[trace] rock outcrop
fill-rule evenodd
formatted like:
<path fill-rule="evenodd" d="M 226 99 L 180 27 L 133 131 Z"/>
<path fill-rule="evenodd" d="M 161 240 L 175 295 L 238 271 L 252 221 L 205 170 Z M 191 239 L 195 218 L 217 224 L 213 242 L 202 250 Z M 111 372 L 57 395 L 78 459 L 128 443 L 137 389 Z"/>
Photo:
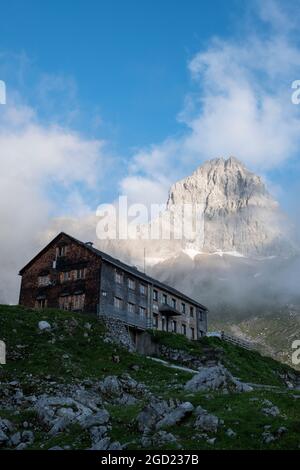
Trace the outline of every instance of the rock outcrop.
<path fill-rule="evenodd" d="M 245 392 L 252 391 L 252 387 L 248 385 L 241 382 L 233 377 L 231 373 L 222 365 L 211 367 L 205 367 L 199 370 L 199 373 L 195 375 L 192 379 L 187 382 L 185 386 L 185 390 L 193 392 L 202 391 L 213 391 L 217 390 L 226 391 Z"/>

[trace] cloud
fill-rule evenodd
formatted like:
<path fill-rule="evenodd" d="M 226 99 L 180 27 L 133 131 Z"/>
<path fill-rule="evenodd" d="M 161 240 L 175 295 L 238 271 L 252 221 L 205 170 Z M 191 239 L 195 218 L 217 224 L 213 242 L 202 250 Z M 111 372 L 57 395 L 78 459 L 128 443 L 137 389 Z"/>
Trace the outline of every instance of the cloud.
<path fill-rule="evenodd" d="M 85 200 L 86 194 L 90 191 L 96 190 L 101 181 L 104 148 L 102 141 L 86 139 L 77 133 L 60 126 L 45 126 L 40 123 L 34 110 L 30 107 L 18 104 L 1 107 L 0 128 L 0 159 L 1 163 L 0 184 L 0 206 L 1 228 L 0 236 L 1 252 L 0 281 L 0 297 L 2 302 L 16 301 L 18 271 L 30 258 L 39 247 L 43 231 L 47 228 L 51 215 L 59 213 L 60 205 L 66 214 L 76 213 L 77 216 L 89 210 Z"/>
<path fill-rule="evenodd" d="M 300 49 L 294 39 L 294 21 L 278 2 L 269 1 L 267 10 L 265 4 L 256 11 L 256 16 L 252 18 L 252 27 L 243 35 L 230 40 L 212 39 L 207 48 L 198 52 L 188 63 L 189 72 L 196 87 L 196 91 L 188 95 L 183 109 L 179 114 L 178 119 L 185 129 L 180 136 L 169 136 L 165 141 L 140 150 L 134 155 L 129 170 L 130 186 L 131 194 L 136 189 L 137 197 L 142 197 L 139 187 L 141 177 L 145 185 L 156 184 L 158 194 L 165 199 L 167 194 L 168 183 L 182 177 L 190 172 L 205 160 L 221 156 L 227 157 L 233 155 L 237 157 L 255 171 L 265 172 L 283 165 L 297 155 L 300 141 L 300 123 L 299 108 L 291 103 L 291 84 L 297 77 L 297 66 L 300 62 Z M 262 22 L 264 29 L 258 29 L 257 24 Z M 266 21 L 269 27 L 266 33 Z M 162 174 L 167 176 L 161 179 Z"/>

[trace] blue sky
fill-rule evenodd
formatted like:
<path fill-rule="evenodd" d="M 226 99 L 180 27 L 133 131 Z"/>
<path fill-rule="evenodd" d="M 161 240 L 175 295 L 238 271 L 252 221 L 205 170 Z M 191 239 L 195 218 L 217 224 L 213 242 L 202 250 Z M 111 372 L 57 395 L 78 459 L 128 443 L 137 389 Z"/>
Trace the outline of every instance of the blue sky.
<path fill-rule="evenodd" d="M 1 23 L 1 50 L 17 54 L 24 54 L 30 62 L 31 69 L 27 78 L 37 73 L 64 76 L 75 81 L 81 108 L 88 114 L 99 113 L 104 124 L 101 131 L 127 156 L 133 148 L 163 139 L 169 134 L 180 131 L 176 116 L 182 106 L 185 95 L 192 86 L 186 65 L 189 59 L 216 34 L 226 37 L 232 33 L 234 22 L 247 2 L 228 0 L 199 1 L 195 0 L 142 0 L 59 1 L 13 0 L 9 2 L 1 2 L 1 17 L 6 20 Z M 9 84 L 15 78 L 10 76 L 5 77 Z M 35 106 L 41 103 L 34 103 L 34 95 L 30 100 Z M 40 107 L 41 114 L 45 111 Z"/>
<path fill-rule="evenodd" d="M 170 183 L 189 174 L 206 159 L 233 154 L 263 176 L 286 210 L 290 209 L 297 193 L 299 176 L 298 151 L 300 136 L 300 107 L 291 104 L 291 82 L 300 78 L 300 55 L 298 25 L 300 0 L 285 2 L 273 0 L 252 1 L 236 0 L 112 0 L 64 1 L 11 0 L 1 1 L 0 62 L 0 78 L 7 83 L 7 106 L 0 108 L 2 147 L 1 160 L 14 181 L 19 181 L 20 201 L 11 196 L 12 212 L 24 200 L 31 209 L 38 199 L 42 204 L 44 224 L 48 216 L 94 212 L 98 203 L 111 201 L 120 193 L 127 193 L 131 199 L 140 202 L 165 200 Z"/>

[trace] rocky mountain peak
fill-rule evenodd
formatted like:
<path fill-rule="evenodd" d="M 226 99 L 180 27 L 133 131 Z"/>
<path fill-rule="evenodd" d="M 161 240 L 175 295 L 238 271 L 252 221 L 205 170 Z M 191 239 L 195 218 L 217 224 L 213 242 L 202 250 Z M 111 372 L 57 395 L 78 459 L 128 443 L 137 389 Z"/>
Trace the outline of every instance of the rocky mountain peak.
<path fill-rule="evenodd" d="M 176 212 L 176 208 L 183 204 L 196 204 L 202 208 L 204 220 L 201 242 L 204 252 L 213 252 L 217 251 L 238 252 L 245 255 L 254 254 L 276 254 L 286 248 L 284 230 L 283 217 L 279 209 L 278 203 L 271 196 L 261 178 L 248 170 L 244 164 L 234 157 L 227 158 L 217 158 L 206 162 L 197 168 L 192 175 L 177 182 L 170 188 L 167 209 Z M 194 244 L 199 250 L 200 237 Z"/>
<path fill-rule="evenodd" d="M 220 210 L 228 208 L 228 210 L 246 206 L 251 204 L 261 206 L 271 206 L 276 208 L 277 204 L 272 198 L 268 192 L 261 178 L 248 170 L 236 157 L 231 157 L 227 159 L 219 158 L 208 161 L 198 167 L 192 175 L 174 184 L 170 189 L 168 205 L 186 202 L 195 202 L 205 204 L 207 211 L 219 208 Z"/>

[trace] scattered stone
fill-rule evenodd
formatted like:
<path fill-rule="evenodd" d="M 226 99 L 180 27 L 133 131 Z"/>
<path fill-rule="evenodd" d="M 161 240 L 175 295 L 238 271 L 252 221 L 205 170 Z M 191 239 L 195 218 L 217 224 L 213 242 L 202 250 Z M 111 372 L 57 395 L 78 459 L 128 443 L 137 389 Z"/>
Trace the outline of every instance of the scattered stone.
<path fill-rule="evenodd" d="M 9 439 L 7 435 L 0 429 L 0 446 L 4 445 Z"/>
<path fill-rule="evenodd" d="M 51 325 L 46 321 L 39 321 L 38 326 L 38 327 L 40 331 L 51 330 Z"/>
<path fill-rule="evenodd" d="M 266 416 L 270 416 L 275 417 L 280 415 L 280 411 L 278 407 L 274 405 L 270 407 L 265 407 L 261 410 Z"/>
<path fill-rule="evenodd" d="M 211 445 L 214 445 L 216 441 L 216 438 L 209 438 L 211 439 L 207 439 L 207 443 Z"/>
<path fill-rule="evenodd" d="M 24 442 L 21 442 L 16 448 L 16 450 L 25 450 L 28 446 L 29 445 Z"/>
<path fill-rule="evenodd" d="M 216 416 L 212 414 L 211 414 L 200 406 L 198 406 L 195 411 L 196 416 L 195 427 L 204 431 L 211 432 L 213 433 L 217 432 L 219 425 L 222 424 L 221 420 Z"/>
<path fill-rule="evenodd" d="M 276 439 L 274 435 L 272 433 L 268 432 L 264 432 L 262 435 L 263 442 L 266 444 L 269 444 L 275 441 Z"/>
<path fill-rule="evenodd" d="M 18 432 L 14 434 L 10 437 L 10 444 L 15 447 L 21 442 L 21 436 L 20 432 Z"/>
<path fill-rule="evenodd" d="M 188 415 L 193 411 L 194 407 L 190 402 L 184 402 L 174 409 L 156 424 L 156 429 L 160 429 L 164 427 L 168 427 L 173 426 L 178 423 L 180 422 Z"/>
<path fill-rule="evenodd" d="M 288 432 L 288 429 L 286 427 L 282 426 L 283 427 L 279 427 L 276 432 L 277 435 L 282 436 L 280 435 L 284 434 Z"/>
<path fill-rule="evenodd" d="M 147 448 L 151 447 L 158 448 L 159 448 L 167 444 L 172 444 L 179 448 L 180 446 L 178 445 L 177 438 L 171 433 L 162 430 L 152 435 L 146 432 L 143 436 L 141 440 L 141 443 L 142 447 Z"/>
<path fill-rule="evenodd" d="M 104 409 L 96 413 L 97 414 L 92 414 L 85 417 L 84 419 L 79 421 L 81 426 L 85 429 L 87 429 L 91 427 L 96 426 L 102 425 L 108 423 L 110 416 L 108 412 Z"/>
<path fill-rule="evenodd" d="M 144 398 L 150 395 L 146 387 L 142 384 L 131 378 L 129 374 L 124 374 L 120 377 L 114 376 L 107 376 L 104 380 L 99 383 L 98 387 L 101 394 L 104 398 L 111 403 L 116 404 L 131 405 L 136 403 L 138 398 Z"/>
<path fill-rule="evenodd" d="M 90 450 L 107 450 L 110 444 L 110 440 L 107 436 L 99 441 L 93 444 Z"/>
<path fill-rule="evenodd" d="M 236 437 L 237 434 L 230 428 L 226 431 L 227 436 L 232 438 Z"/>
<path fill-rule="evenodd" d="M 31 431 L 23 431 L 21 437 L 22 442 L 27 444 L 30 445 L 34 442 L 34 433 Z"/>

